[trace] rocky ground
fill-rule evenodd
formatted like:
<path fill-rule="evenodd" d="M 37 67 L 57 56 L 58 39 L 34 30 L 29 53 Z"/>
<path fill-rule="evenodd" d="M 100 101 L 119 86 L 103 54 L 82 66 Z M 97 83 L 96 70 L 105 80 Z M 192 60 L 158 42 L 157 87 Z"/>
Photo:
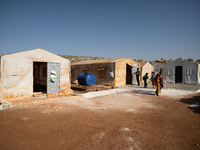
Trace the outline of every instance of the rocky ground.
<path fill-rule="evenodd" d="M 72 149 L 78 150 L 80 149 L 87 150 L 85 149 L 104 150 L 108 149 L 143 150 L 149 149 L 158 150 L 174 150 L 179 149 L 184 150 L 193 149 L 195 150 L 200 149 L 200 109 L 199 105 L 200 101 L 200 93 L 198 92 L 199 86 L 193 89 L 190 88 L 190 85 L 181 89 L 182 84 L 178 89 L 166 84 L 160 96 L 155 96 L 153 88 L 146 88 L 130 85 L 114 89 L 103 90 L 94 92 L 82 92 L 82 97 L 45 103 L 41 103 L 36 105 L 18 106 L 8 109 L 0 110 L 0 149 L 5 150 L 15 149 L 16 150 L 27 150 L 44 149 L 50 150 L 61 149 L 65 150 Z"/>

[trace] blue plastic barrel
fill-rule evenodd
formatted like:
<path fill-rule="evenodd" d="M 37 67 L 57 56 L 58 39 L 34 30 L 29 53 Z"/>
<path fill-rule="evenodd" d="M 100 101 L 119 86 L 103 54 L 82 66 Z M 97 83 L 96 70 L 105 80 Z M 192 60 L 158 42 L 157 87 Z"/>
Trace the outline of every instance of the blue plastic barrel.
<path fill-rule="evenodd" d="M 89 73 L 81 73 L 78 77 L 78 81 L 79 85 L 88 86 L 93 86 L 94 85 L 96 80 L 94 76 L 95 75 L 93 75 Z"/>

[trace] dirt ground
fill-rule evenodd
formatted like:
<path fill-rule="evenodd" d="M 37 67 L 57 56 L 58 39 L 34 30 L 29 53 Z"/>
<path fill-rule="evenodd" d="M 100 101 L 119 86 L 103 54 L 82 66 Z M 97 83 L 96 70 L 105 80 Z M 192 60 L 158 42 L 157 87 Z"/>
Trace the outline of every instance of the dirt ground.
<path fill-rule="evenodd" d="M 130 91 L 90 98 L 81 97 L 68 100 L 56 101 L 49 103 L 43 103 L 36 105 L 19 106 L 8 109 L 0 110 L 0 150 L 33 150 L 37 149 L 46 150 L 55 150 L 59 149 L 68 150 L 106 150 L 108 149 L 121 150 L 195 150 L 200 149 L 200 107 L 192 108 L 188 106 L 196 103 L 200 103 L 200 94 L 189 95 L 183 98 L 173 98 L 166 96 L 159 96 L 135 93 Z"/>
<path fill-rule="evenodd" d="M 86 87 L 81 85 L 75 84 L 71 84 L 71 89 L 72 89 L 74 94 L 87 93 L 87 92 L 96 91 L 108 90 L 111 89 L 116 88 L 118 87 L 110 86 L 104 86 L 100 85 L 88 86 Z"/>

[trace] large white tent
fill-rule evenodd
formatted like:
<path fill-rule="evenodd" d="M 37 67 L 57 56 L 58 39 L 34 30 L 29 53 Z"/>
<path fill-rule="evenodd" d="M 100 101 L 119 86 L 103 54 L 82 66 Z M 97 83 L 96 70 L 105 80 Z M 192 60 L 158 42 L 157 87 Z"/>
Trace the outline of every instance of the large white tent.
<path fill-rule="evenodd" d="M 200 64 L 187 61 L 180 60 L 176 60 L 165 64 L 163 64 L 162 70 L 162 74 L 164 82 L 181 83 L 200 83 Z"/>
<path fill-rule="evenodd" d="M 70 73 L 70 61 L 66 59 L 54 54 L 42 49 L 38 48 L 38 49 L 31 50 L 2 56 L 0 58 L 0 91 L 1 99 L 10 101 L 22 99 L 28 99 L 33 98 L 33 92 L 42 92 L 46 93 L 48 97 L 52 96 L 61 95 L 70 95 L 71 90 Z"/>

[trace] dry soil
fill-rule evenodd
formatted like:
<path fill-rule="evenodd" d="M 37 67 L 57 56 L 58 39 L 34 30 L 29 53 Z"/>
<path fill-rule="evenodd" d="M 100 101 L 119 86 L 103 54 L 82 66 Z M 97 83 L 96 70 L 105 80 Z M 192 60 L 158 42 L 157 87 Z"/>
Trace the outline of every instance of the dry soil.
<path fill-rule="evenodd" d="M 191 108 L 191 104 L 196 104 L 200 102 L 200 94 L 190 95 L 183 98 L 173 98 L 166 96 L 160 96 L 158 97 L 154 95 L 141 94 L 128 91 L 91 98 L 73 98 L 69 100 L 65 100 L 48 103 L 43 103 L 36 105 L 20 106 L 2 110 L 0 112 L 0 150 L 34 150 L 38 149 L 45 150 L 55 150 L 59 149 L 68 150 L 105 150 L 109 149 L 118 150 L 188 150 L 195 150 L 200 149 L 200 106 Z"/>

